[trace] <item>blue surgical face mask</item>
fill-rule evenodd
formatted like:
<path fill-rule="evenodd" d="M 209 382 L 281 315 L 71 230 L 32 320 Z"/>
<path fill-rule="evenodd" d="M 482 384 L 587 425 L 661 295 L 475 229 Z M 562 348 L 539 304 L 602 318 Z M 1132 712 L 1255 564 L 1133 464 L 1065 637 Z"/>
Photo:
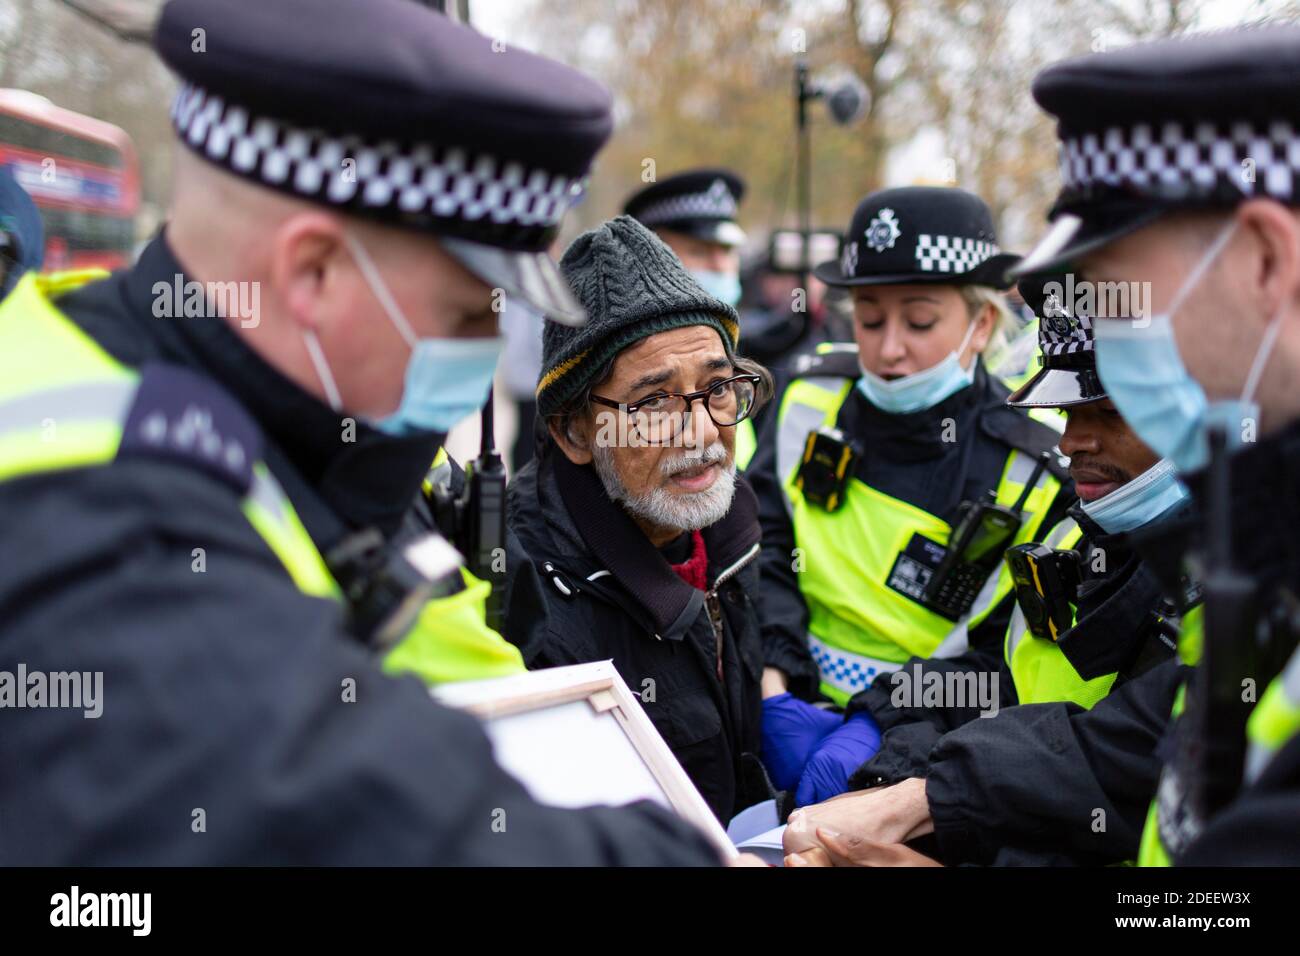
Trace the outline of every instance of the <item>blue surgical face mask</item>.
<path fill-rule="evenodd" d="M 411 348 L 404 376 L 404 386 L 398 410 L 371 424 L 392 435 L 406 435 L 418 432 L 447 433 L 457 423 L 482 407 L 487 398 L 503 343 L 503 338 L 441 339 L 419 338 L 396 303 L 368 252 L 356 238 L 347 234 L 346 241 L 364 277 L 388 317 Z M 342 401 L 330 369 L 314 333 L 309 330 L 306 334 L 308 349 L 334 411 L 342 411 Z"/>
<path fill-rule="evenodd" d="M 706 270 L 691 270 L 691 275 L 704 291 L 716 298 L 734 307 L 739 303 L 741 295 L 741 284 L 737 274 Z"/>
<path fill-rule="evenodd" d="M 1176 476 L 1174 464 L 1166 459 L 1162 459 L 1149 469 L 1110 493 L 1090 502 L 1081 502 L 1082 511 L 1110 535 L 1134 530 L 1158 519 L 1188 497 L 1188 493 Z"/>
<path fill-rule="evenodd" d="M 1235 228 L 1235 220 L 1221 232 L 1172 299 L 1167 311 L 1154 316 L 1144 325 L 1132 320 L 1101 319 L 1094 322 L 1098 372 L 1108 396 L 1141 440 L 1185 474 L 1200 469 L 1208 463 L 1208 433 L 1213 425 L 1221 425 L 1226 433 L 1228 450 L 1237 450 L 1258 429 L 1259 407 L 1253 400 L 1258 382 L 1280 329 L 1282 310 L 1273 318 L 1258 349 L 1239 398 L 1210 401 L 1199 383 L 1187 371 L 1178 349 L 1171 319 L 1230 239 Z"/>
<path fill-rule="evenodd" d="M 893 414 L 906 414 L 930 408 L 973 383 L 976 362 L 973 356 L 968 368 L 963 368 L 959 358 L 969 343 L 975 330 L 975 323 L 971 322 L 961 344 L 937 364 L 927 369 L 893 380 L 886 380 L 863 367 L 857 386 L 870 402 L 883 411 Z"/>

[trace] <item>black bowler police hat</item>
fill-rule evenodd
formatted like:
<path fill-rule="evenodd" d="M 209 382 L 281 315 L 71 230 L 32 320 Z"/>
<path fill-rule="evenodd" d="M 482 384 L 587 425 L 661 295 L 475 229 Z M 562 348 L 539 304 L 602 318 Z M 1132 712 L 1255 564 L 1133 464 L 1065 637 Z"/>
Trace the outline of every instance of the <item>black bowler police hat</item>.
<path fill-rule="evenodd" d="M 1017 287 L 1022 297 L 1038 318 L 1038 331 L 1042 368 L 1034 377 L 1008 397 L 1007 404 L 1013 407 L 1039 407 L 1062 408 L 1103 399 L 1107 396 L 1096 370 L 1093 328 L 1088 316 L 1072 313 L 1065 305 L 1068 287 L 1066 274 L 1036 274 L 1021 279 Z"/>
<path fill-rule="evenodd" d="M 171 118 L 180 141 L 204 160 L 257 185 L 354 216 L 435 235 L 441 247 L 484 282 L 520 299 L 559 322 L 581 323 L 582 312 L 546 250 L 559 231 L 566 210 L 577 201 L 594 156 L 612 132 L 611 98 L 600 84 L 576 70 L 487 37 L 411 0 L 272 0 L 171 0 L 163 10 L 154 35 L 157 52 L 182 80 Z"/>
<path fill-rule="evenodd" d="M 1005 274 L 1019 257 L 1000 251 L 989 208 L 977 195 L 952 187 L 905 187 L 878 191 L 865 198 L 857 207 L 843 242 L 841 258 L 818 265 L 813 274 L 828 285 L 842 287 L 887 284 L 938 283 L 985 285 L 1002 289 L 1011 285 Z"/>
<path fill-rule="evenodd" d="M 663 228 L 727 246 L 738 246 L 746 240 L 746 234 L 736 221 L 738 206 L 745 193 L 745 182 L 732 171 L 718 167 L 684 171 L 665 178 L 642 189 L 630 196 L 625 203 L 623 211 L 651 229 Z"/>
<path fill-rule="evenodd" d="M 1042 71 L 1033 84 L 1034 99 L 1059 121 L 1061 190 L 1049 214 L 1051 230 L 1012 272 L 1023 274 L 1061 269 L 1087 253 L 1147 225 L 1170 210 L 1229 208 L 1250 197 L 1265 196 L 1293 206 L 1300 202 L 1300 27 L 1268 24 L 1163 40 L 1063 61 Z"/>

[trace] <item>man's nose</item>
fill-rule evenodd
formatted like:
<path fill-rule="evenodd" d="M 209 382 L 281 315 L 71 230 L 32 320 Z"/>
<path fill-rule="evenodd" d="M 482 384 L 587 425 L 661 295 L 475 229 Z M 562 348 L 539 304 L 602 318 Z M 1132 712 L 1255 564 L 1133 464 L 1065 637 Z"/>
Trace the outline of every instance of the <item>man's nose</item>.
<path fill-rule="evenodd" d="M 708 413 L 703 401 L 692 402 L 684 427 L 687 449 L 699 454 L 712 445 L 720 436 L 719 429 Z"/>
<path fill-rule="evenodd" d="M 1101 451 L 1101 443 L 1095 431 L 1083 426 L 1072 420 L 1067 420 L 1066 428 L 1058 444 L 1062 454 L 1072 458 L 1080 452 L 1096 455 Z"/>

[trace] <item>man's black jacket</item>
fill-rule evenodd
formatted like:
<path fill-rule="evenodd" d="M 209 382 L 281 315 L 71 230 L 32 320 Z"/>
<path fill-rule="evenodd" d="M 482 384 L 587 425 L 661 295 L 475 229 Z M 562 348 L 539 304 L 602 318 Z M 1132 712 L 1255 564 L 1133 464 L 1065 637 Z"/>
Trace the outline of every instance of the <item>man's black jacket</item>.
<path fill-rule="evenodd" d="M 622 678 L 642 699 L 649 716 L 719 819 L 725 823 L 737 810 L 770 795 L 756 758 L 760 745 L 762 651 L 753 596 L 757 583 L 758 528 L 753 496 L 743 479 L 737 478 L 735 498 L 727 516 L 703 532 L 708 560 L 708 595 L 686 583 L 620 506 L 610 500 L 592 466 L 575 466 L 553 445 L 516 475 L 508 489 L 508 525 L 526 553 L 525 561 L 507 560 L 511 581 L 536 569 L 542 588 L 512 587 L 504 634 L 519 646 L 530 669 L 612 659 Z M 722 617 L 721 681 L 718 675 L 718 651 L 708 605 L 712 602 Z"/>
<path fill-rule="evenodd" d="M 228 483 L 171 459 L 128 455 L 109 464 L 0 482 L 0 670 L 103 672 L 103 716 L 86 720 L 79 709 L 0 710 L 0 865 L 349 864 L 707 864 L 717 857 L 694 831 L 655 807 L 564 811 L 539 806 L 494 762 L 489 741 L 471 717 L 434 705 L 417 679 L 384 677 L 370 653 L 346 635 L 341 604 L 302 594 L 241 510 L 241 494 Z M 134 269 L 72 295 L 62 303 L 70 316 L 112 355 L 131 365 L 165 360 L 206 378 L 200 395 L 169 395 L 180 404 L 216 392 L 235 396 L 240 427 L 262 432 L 264 457 L 300 512 L 323 507 L 335 524 L 399 526 L 437 445 L 437 437 L 413 440 L 414 457 L 372 435 L 375 457 L 341 441 L 339 418 L 261 361 L 220 318 L 159 319 L 152 312 L 154 282 L 170 284 L 182 269 L 159 238 Z"/>

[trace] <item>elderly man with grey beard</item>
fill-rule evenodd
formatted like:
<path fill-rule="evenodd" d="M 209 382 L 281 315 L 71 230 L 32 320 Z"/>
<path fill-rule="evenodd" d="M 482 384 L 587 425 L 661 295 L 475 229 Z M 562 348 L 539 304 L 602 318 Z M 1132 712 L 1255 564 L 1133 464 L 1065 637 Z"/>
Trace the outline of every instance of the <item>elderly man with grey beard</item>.
<path fill-rule="evenodd" d="M 762 651 L 754 601 L 760 533 L 755 498 L 734 464 L 735 427 L 771 396 L 771 377 L 765 369 L 737 355 L 738 318 L 734 308 L 704 292 L 660 239 L 625 215 L 579 237 L 563 256 L 560 269 L 590 318 L 580 330 L 547 322 L 538 388 L 539 456 L 516 476 L 509 488 L 507 521 L 528 559 L 507 561 L 510 583 L 505 634 L 518 644 L 530 669 L 611 659 L 712 809 L 724 823 L 740 809 L 772 795 L 757 755 L 760 744 Z"/>

